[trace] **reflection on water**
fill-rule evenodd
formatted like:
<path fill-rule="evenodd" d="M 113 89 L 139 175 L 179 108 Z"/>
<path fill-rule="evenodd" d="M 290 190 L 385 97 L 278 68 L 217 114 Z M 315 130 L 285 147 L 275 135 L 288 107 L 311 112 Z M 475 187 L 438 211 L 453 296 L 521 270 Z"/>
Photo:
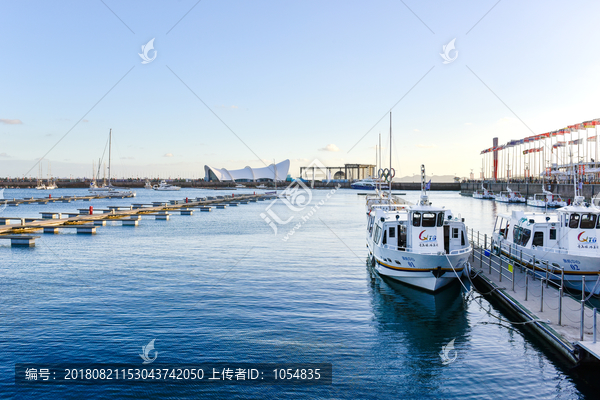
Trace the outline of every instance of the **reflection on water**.
<path fill-rule="evenodd" d="M 385 339 L 381 345 L 388 347 L 392 351 L 399 353 L 399 361 L 402 365 L 403 373 L 413 376 L 414 383 L 436 393 L 445 384 L 440 375 L 445 367 L 442 363 L 439 355 L 441 348 L 453 339 L 464 342 L 468 326 L 468 322 L 462 287 L 459 282 L 454 282 L 439 292 L 431 293 L 382 277 L 371 267 L 367 266 L 372 305 L 376 325 L 381 337 Z"/>

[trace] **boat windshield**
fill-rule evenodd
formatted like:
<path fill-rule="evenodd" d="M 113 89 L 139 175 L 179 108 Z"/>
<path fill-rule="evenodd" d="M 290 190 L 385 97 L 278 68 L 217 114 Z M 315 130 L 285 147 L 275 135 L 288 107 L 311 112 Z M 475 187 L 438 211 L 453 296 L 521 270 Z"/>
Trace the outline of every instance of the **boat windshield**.
<path fill-rule="evenodd" d="M 575 229 L 579 227 L 580 214 L 574 213 L 570 215 L 569 226 L 569 228 L 573 228 Z"/>
<path fill-rule="evenodd" d="M 580 228 L 583 229 L 594 229 L 596 226 L 596 222 L 597 216 L 594 214 L 582 214 L 580 224 Z"/>
<path fill-rule="evenodd" d="M 436 225 L 436 214 L 434 213 L 423 213 L 422 220 L 422 226 L 425 227 L 435 227 Z"/>

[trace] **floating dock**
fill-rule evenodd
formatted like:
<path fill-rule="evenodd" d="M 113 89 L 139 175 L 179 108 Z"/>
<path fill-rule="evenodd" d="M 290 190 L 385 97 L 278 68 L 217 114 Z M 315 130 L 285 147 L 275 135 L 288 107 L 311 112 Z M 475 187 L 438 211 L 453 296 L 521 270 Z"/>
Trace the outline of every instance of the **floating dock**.
<path fill-rule="evenodd" d="M 237 196 L 222 196 L 203 198 L 176 200 L 146 204 L 135 203 L 128 206 L 110 206 L 106 209 L 78 209 L 78 213 L 66 212 L 57 212 L 43 211 L 40 218 L 0 217 L 0 239 L 11 239 L 11 246 L 26 246 L 31 247 L 35 246 L 35 240 L 41 236 L 30 236 L 30 232 L 42 231 L 47 234 L 56 234 L 61 229 L 75 229 L 80 234 L 95 234 L 98 226 L 105 226 L 107 221 L 121 221 L 123 226 L 138 226 L 143 215 L 154 216 L 156 220 L 169 220 L 172 213 L 178 211 L 180 215 L 192 216 L 194 210 L 211 211 L 213 207 L 225 209 L 234 198 L 242 204 L 249 204 L 249 201 L 273 197 L 262 194 L 250 194 Z M 19 221 L 12 224 L 11 221 Z M 23 199 L 27 201 L 32 199 Z"/>
<path fill-rule="evenodd" d="M 558 275 L 541 260 L 535 261 L 535 269 L 524 260 L 530 256 L 516 253 L 511 258 L 493 253 L 491 239 L 470 229 L 469 234 L 473 248 L 471 268 L 472 283 L 484 297 L 495 301 L 512 316 L 518 318 L 520 323 L 549 343 L 565 357 L 574 363 L 591 362 L 600 362 L 600 342 L 596 341 L 597 332 L 596 311 L 587 301 L 590 294 L 570 292 L 564 285 L 564 271 Z"/>

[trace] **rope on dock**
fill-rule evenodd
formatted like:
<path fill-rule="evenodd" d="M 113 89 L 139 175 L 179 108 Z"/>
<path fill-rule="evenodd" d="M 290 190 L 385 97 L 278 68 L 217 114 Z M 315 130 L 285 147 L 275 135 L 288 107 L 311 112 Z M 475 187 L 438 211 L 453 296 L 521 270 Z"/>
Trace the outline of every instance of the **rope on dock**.
<path fill-rule="evenodd" d="M 446 259 L 463 287 L 468 294 L 467 299 L 471 294 L 474 291 L 478 293 L 483 297 L 485 295 L 479 291 L 473 283 L 470 276 L 470 272 L 466 274 L 473 289 L 469 290 L 462 281 L 454 268 L 447 254 L 445 254 Z M 486 314 L 497 319 L 501 322 L 504 322 L 516 325 L 523 325 L 533 323 L 541 321 L 537 319 L 533 319 L 529 321 L 519 321 L 519 322 L 507 320 L 492 313 L 484 308 L 480 301 L 477 303 L 484 309 Z M 502 288 L 496 287 L 489 292 L 488 295 L 497 290 L 504 290 L 507 288 Z M 472 298 L 476 301 L 482 298 Z M 470 264 L 468 270 L 471 270 Z"/>

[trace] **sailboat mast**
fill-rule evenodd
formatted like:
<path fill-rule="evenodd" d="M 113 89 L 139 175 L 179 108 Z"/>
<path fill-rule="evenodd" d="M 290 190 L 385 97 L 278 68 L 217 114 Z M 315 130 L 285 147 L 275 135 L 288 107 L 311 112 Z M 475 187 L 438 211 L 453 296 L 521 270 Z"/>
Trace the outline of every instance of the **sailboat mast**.
<path fill-rule="evenodd" d="M 110 129 L 109 134 L 109 154 L 108 173 L 108 183 L 110 187 L 111 171 L 111 157 L 112 139 L 112 129 Z"/>
<path fill-rule="evenodd" d="M 381 169 L 382 165 L 381 152 L 381 133 L 379 133 L 379 161 L 378 170 Z"/>
<path fill-rule="evenodd" d="M 392 113 L 390 109 L 390 160 L 389 158 L 390 166 L 390 170 L 389 193 L 389 197 L 391 201 L 392 195 L 392 183 L 393 179 L 392 174 Z"/>

